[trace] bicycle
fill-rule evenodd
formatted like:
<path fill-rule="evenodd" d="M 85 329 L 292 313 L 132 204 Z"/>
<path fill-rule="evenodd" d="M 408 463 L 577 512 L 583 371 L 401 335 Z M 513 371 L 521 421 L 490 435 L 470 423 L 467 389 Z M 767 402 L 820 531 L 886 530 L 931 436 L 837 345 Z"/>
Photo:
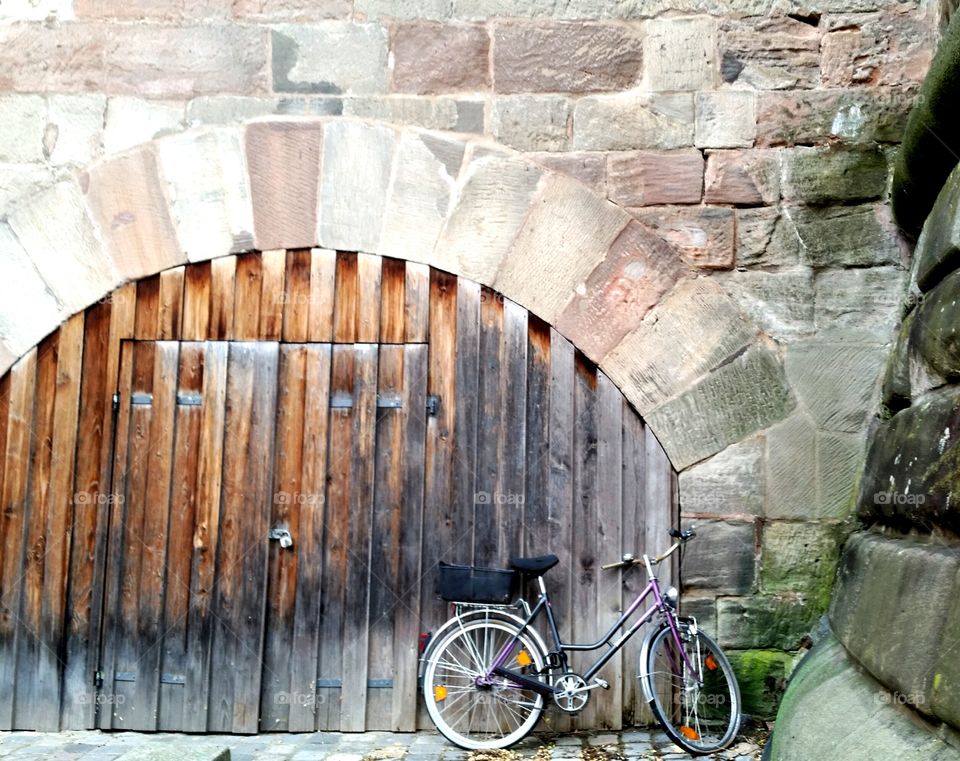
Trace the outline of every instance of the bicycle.
<path fill-rule="evenodd" d="M 588 702 L 591 690 L 610 686 L 596 674 L 649 621 L 659 614 L 660 623 L 644 639 L 640 654 L 639 677 L 646 702 L 670 739 L 692 754 L 706 754 L 728 746 L 737 734 L 741 716 L 740 690 L 730 663 L 714 640 L 701 631 L 694 617 L 680 617 L 677 610 L 679 594 L 674 586 L 662 592 L 654 569 L 696 535 L 693 526 L 683 531 L 672 530 L 669 535 L 678 540 L 662 555 L 637 559 L 626 553 L 619 562 L 603 565 L 603 569 L 626 569 L 643 563 L 648 577 L 647 584 L 603 637 L 594 643 L 566 643 L 561 640 L 543 576 L 560 561 L 555 555 L 511 559 L 509 571 L 453 566 L 441 567 L 441 594 L 446 600 L 458 595 L 452 591 L 470 572 L 474 587 L 461 594 L 464 600 L 454 600 L 457 614 L 442 626 L 423 654 L 422 684 L 428 715 L 441 733 L 454 744 L 470 750 L 507 748 L 524 738 L 533 730 L 550 699 L 563 712 L 576 715 Z M 518 577 L 535 579 L 540 593 L 532 611 L 522 599 L 514 604 L 523 615 L 505 612 L 503 602 Z M 567 652 L 595 650 L 609 646 L 582 675 L 570 670 Z M 553 648 L 548 651 L 543 639 L 531 625 L 544 612 Z M 612 643 L 615 636 L 652 593 L 654 602 Z M 485 607 L 481 597 L 494 597 L 499 604 Z M 452 579 L 444 589 L 444 569 Z M 483 573 L 504 575 L 502 579 L 484 577 Z"/>

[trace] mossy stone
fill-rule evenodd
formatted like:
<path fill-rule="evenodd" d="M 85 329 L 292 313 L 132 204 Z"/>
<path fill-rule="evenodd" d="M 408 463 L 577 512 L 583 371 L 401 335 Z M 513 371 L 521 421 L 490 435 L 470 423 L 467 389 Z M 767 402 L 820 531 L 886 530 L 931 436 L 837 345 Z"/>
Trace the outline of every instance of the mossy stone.
<path fill-rule="evenodd" d="M 740 689 L 744 712 L 755 718 L 767 720 L 774 718 L 781 699 L 786 688 L 787 679 L 794 663 L 795 656 L 780 650 L 749 650 L 727 652 L 735 673 Z"/>

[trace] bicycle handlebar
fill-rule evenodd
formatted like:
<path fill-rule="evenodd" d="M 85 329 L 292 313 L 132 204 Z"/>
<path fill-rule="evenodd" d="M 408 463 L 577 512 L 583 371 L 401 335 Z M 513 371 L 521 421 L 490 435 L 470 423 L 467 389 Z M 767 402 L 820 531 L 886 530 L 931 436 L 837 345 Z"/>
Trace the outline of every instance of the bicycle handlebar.
<path fill-rule="evenodd" d="M 695 526 L 691 526 L 683 530 L 672 529 L 668 532 L 670 536 L 679 540 L 672 545 L 665 553 L 649 559 L 650 565 L 656 565 L 671 556 L 680 546 L 696 536 Z M 602 565 L 602 569 L 625 568 L 644 562 L 643 558 L 638 559 L 629 553 L 625 553 L 620 561 L 613 563 Z"/>

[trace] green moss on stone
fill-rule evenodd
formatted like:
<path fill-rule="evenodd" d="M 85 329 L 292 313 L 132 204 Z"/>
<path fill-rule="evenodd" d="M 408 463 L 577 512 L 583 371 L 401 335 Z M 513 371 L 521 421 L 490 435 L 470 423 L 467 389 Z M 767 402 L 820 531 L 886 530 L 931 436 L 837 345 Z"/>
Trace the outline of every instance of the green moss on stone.
<path fill-rule="evenodd" d="M 744 712 L 756 718 L 768 720 L 775 717 L 778 706 L 786 688 L 787 679 L 793 666 L 795 655 L 779 650 L 747 650 L 727 653 L 739 683 Z"/>

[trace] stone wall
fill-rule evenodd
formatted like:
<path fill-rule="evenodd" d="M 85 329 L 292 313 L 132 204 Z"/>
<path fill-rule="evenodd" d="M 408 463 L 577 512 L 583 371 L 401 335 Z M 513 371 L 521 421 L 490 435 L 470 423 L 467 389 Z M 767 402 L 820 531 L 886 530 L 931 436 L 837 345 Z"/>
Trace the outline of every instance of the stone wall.
<path fill-rule="evenodd" d="M 685 561 L 685 602 L 736 653 L 749 711 L 770 716 L 791 659 L 826 607 L 841 541 L 848 531 L 869 417 L 898 317 L 905 251 L 884 203 L 893 155 L 929 61 L 943 11 L 938 3 L 824 0 L 798 7 L 780 0 L 7 0 L 0 5 L 0 263 L 32 283 L 42 274 L 31 297 L 14 298 L 0 313 L 0 367 L 7 368 L 44 330 L 96 297 L 95 287 L 77 293 L 96 266 L 59 267 L 57 257 L 82 238 L 72 252 L 175 239 L 149 261 L 103 261 L 110 286 L 141 271 L 258 245 L 317 245 L 316 219 L 302 240 L 262 232 L 272 224 L 261 209 L 255 238 L 232 238 L 213 251 L 186 250 L 183 227 L 202 228 L 201 214 L 226 181 L 223 166 L 273 178 L 291 158 L 268 153 L 281 139 L 249 148 L 251 128 L 129 152 L 136 145 L 191 127 L 233 125 L 258 116 L 345 116 L 493 139 L 550 172 L 570 174 L 608 204 L 594 206 L 581 191 L 473 146 L 460 172 L 410 148 L 421 171 L 407 178 L 415 192 L 432 167 L 426 197 L 453 188 L 439 213 L 458 233 L 483 228 L 484 218 L 442 216 L 500 194 L 504 215 L 482 243 L 525 251 L 590 251 L 551 275 L 545 290 L 537 274 L 554 268 L 550 252 L 499 272 L 469 241 L 452 256 L 459 273 L 491 284 L 547 319 L 604 367 L 657 433 L 680 472 L 682 514 L 704 528 Z M 358 177 L 382 184 L 370 199 L 397 192 L 389 166 L 400 166 L 393 136 L 364 140 L 346 156 L 365 155 Z M 125 229 L 134 197 L 137 212 L 166 212 L 168 202 L 176 230 L 158 225 L 142 239 Z M 384 251 L 379 231 L 328 240 L 396 256 L 425 256 L 392 241 Z M 532 209 L 551 204 L 553 219 L 577 222 L 548 230 Z M 380 219 L 367 195 L 356 196 L 353 210 L 363 219 Z M 191 160 L 199 174 L 218 168 L 190 191 Z M 26 326 L 23 314 L 42 306 L 45 317 Z M 622 235 L 622 219 L 639 220 Z"/>

